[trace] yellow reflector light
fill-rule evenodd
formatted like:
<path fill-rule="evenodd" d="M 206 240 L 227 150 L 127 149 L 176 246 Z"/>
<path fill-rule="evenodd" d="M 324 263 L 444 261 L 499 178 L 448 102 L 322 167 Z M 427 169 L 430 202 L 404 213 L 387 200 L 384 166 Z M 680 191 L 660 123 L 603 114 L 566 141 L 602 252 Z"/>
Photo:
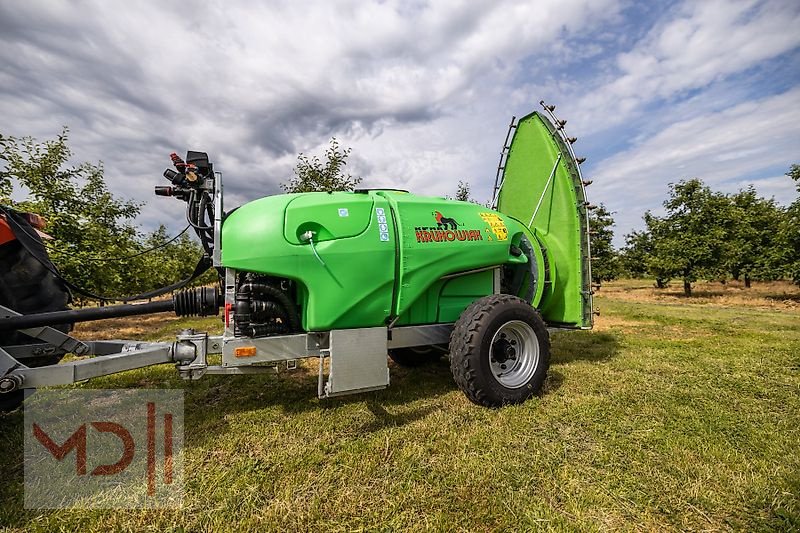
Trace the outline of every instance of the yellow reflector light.
<path fill-rule="evenodd" d="M 243 347 L 238 347 L 234 349 L 234 357 L 251 357 L 256 355 L 256 346 L 245 346 Z"/>

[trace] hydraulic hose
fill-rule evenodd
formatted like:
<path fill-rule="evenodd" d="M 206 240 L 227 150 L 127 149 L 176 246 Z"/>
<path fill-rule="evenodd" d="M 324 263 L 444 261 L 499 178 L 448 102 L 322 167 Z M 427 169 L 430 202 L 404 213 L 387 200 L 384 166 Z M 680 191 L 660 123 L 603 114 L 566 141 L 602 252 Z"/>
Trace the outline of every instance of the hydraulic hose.
<path fill-rule="evenodd" d="M 239 288 L 239 292 L 244 298 L 249 294 L 257 293 L 277 301 L 284 309 L 291 331 L 299 331 L 301 327 L 296 305 L 292 301 L 284 292 L 277 288 L 267 284 L 261 283 L 245 283 Z"/>
<path fill-rule="evenodd" d="M 173 293 L 173 299 L 139 304 L 128 304 L 95 308 L 78 309 L 14 316 L 0 319 L 0 331 L 9 331 L 71 323 L 173 311 L 179 316 L 209 316 L 218 314 L 220 305 L 218 293 L 215 288 L 203 288 L 190 289 Z"/>

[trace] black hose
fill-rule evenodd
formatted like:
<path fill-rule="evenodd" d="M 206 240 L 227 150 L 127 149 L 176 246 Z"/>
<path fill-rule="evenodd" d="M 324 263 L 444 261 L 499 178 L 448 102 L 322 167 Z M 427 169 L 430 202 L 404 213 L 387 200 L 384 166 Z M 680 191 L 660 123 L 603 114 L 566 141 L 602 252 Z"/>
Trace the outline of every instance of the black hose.
<path fill-rule="evenodd" d="M 300 331 L 301 325 L 296 305 L 284 292 L 277 288 L 267 284 L 261 283 L 244 283 L 239 289 L 240 292 L 251 293 L 258 293 L 270 297 L 282 305 L 286 312 L 287 318 L 292 331 Z"/>
<path fill-rule="evenodd" d="M 18 330 L 36 327 L 51 326 L 67 323 L 80 322 L 171 311 L 176 309 L 172 299 L 168 300 L 133 305 L 129 304 L 73 310 L 51 312 L 17 316 L 0 319 L 0 331 Z"/>
<path fill-rule="evenodd" d="M 0 331 L 18 330 L 37 327 L 58 325 L 68 323 L 82 322 L 171 311 L 175 311 L 177 316 L 209 316 L 217 314 L 220 306 L 219 296 L 217 290 L 213 288 L 202 287 L 175 292 L 172 299 L 140 304 L 130 304 L 41 313 L 0 318 Z"/>

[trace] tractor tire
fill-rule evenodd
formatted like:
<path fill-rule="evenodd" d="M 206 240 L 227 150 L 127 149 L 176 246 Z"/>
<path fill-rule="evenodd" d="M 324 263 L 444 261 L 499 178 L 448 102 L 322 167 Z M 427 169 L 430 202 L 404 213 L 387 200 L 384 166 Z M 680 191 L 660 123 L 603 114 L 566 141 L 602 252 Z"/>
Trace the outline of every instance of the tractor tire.
<path fill-rule="evenodd" d="M 438 360 L 447 350 L 446 345 L 444 347 L 434 346 L 421 346 L 404 348 L 400 348 L 389 350 L 389 357 L 397 364 L 404 367 L 418 367 Z"/>
<path fill-rule="evenodd" d="M 19 241 L 13 241 L 0 246 L 0 304 L 22 314 L 67 310 L 70 296 L 68 290 L 58 278 L 22 247 Z M 20 345 L 36 343 L 35 339 L 18 332 L 0 332 L 0 346 Z M 16 409 L 22 403 L 24 395 L 22 390 L 0 395 L 0 412 L 6 412 Z M 51 355 L 34 358 L 26 358 L 22 363 L 29 367 L 37 367 L 56 364 L 62 359 L 63 355 Z M 72 324 L 64 324 L 53 327 L 66 333 L 71 332 Z"/>
<path fill-rule="evenodd" d="M 550 358 L 550 342 L 547 328 L 538 311 L 525 301 L 515 296 L 504 294 L 486 296 L 476 301 L 467 308 L 456 323 L 450 340 L 450 356 L 451 370 L 456 383 L 471 402 L 493 408 L 509 404 L 518 404 L 541 392 L 549 368 Z"/>

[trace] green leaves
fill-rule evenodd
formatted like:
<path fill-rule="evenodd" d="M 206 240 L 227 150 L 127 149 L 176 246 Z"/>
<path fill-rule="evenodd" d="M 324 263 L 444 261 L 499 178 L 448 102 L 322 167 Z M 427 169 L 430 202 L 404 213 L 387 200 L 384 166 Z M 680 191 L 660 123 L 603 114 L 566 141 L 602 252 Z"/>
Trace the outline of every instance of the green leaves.
<path fill-rule="evenodd" d="M 466 182 L 459 180 L 456 194 L 455 196 L 455 200 L 462 201 L 471 201 L 470 196 L 470 190 L 471 186 L 470 186 L 469 182 Z"/>
<path fill-rule="evenodd" d="M 787 274 L 800 286 L 800 196 L 787 208 L 783 223 L 780 228 L 779 233 L 779 240 L 785 251 L 785 262 L 787 266 Z M 785 175 L 794 180 L 798 192 L 800 195 L 800 165 L 793 164 Z"/>
<path fill-rule="evenodd" d="M 46 243 L 51 259 L 67 280 L 95 294 L 125 296 L 139 293 L 183 279 L 192 271 L 201 253 L 200 248 L 185 235 L 178 241 L 145 255 L 136 255 L 167 240 L 163 227 L 148 236 L 141 233 L 134 223 L 142 204 L 115 196 L 106 186 L 103 164 L 82 163 L 72 166 L 66 166 L 72 154 L 68 146 L 68 131 L 66 127 L 57 138 L 40 143 L 31 138 L 0 137 L 0 159 L 5 164 L 0 173 L 0 201 L 19 210 L 41 214 L 47 221 L 46 232 L 54 238 Z M 10 200 L 14 185 L 27 190 L 27 199 L 15 204 Z"/>
<path fill-rule="evenodd" d="M 773 200 L 758 197 L 753 187 L 728 195 L 713 191 L 697 178 L 671 185 L 669 196 L 664 203 L 666 214 L 660 217 L 648 212 L 644 215 L 646 231 L 634 232 L 626 237 L 626 246 L 622 252 L 622 264 L 633 275 L 648 273 L 656 277 L 659 286 L 663 286 L 669 279 L 678 278 L 683 280 L 686 294 L 691 295 L 691 283 L 699 279 L 724 280 L 730 275 L 737 280 L 743 277 L 747 287 L 752 279 L 772 280 L 791 275 L 800 283 L 800 199 L 787 209 L 782 208 Z M 800 166 L 794 165 L 787 175 L 800 182 Z"/>
<path fill-rule="evenodd" d="M 612 245 L 614 220 L 610 211 L 601 203 L 596 209 L 591 212 L 589 218 L 591 256 L 592 254 L 592 283 L 599 284 L 603 281 L 610 281 L 617 278 L 619 274 L 619 261 L 616 253 Z"/>
<path fill-rule="evenodd" d="M 323 162 L 318 156 L 310 157 L 302 153 L 298 157 L 298 161 L 294 171 L 295 177 L 285 184 L 281 184 L 281 188 L 287 193 L 295 193 L 319 191 L 325 192 L 342 191 L 351 191 L 361 182 L 361 178 L 344 173 L 344 168 L 351 152 L 351 148 L 341 149 L 335 137 L 330 139 L 330 146 L 326 149 Z"/>

